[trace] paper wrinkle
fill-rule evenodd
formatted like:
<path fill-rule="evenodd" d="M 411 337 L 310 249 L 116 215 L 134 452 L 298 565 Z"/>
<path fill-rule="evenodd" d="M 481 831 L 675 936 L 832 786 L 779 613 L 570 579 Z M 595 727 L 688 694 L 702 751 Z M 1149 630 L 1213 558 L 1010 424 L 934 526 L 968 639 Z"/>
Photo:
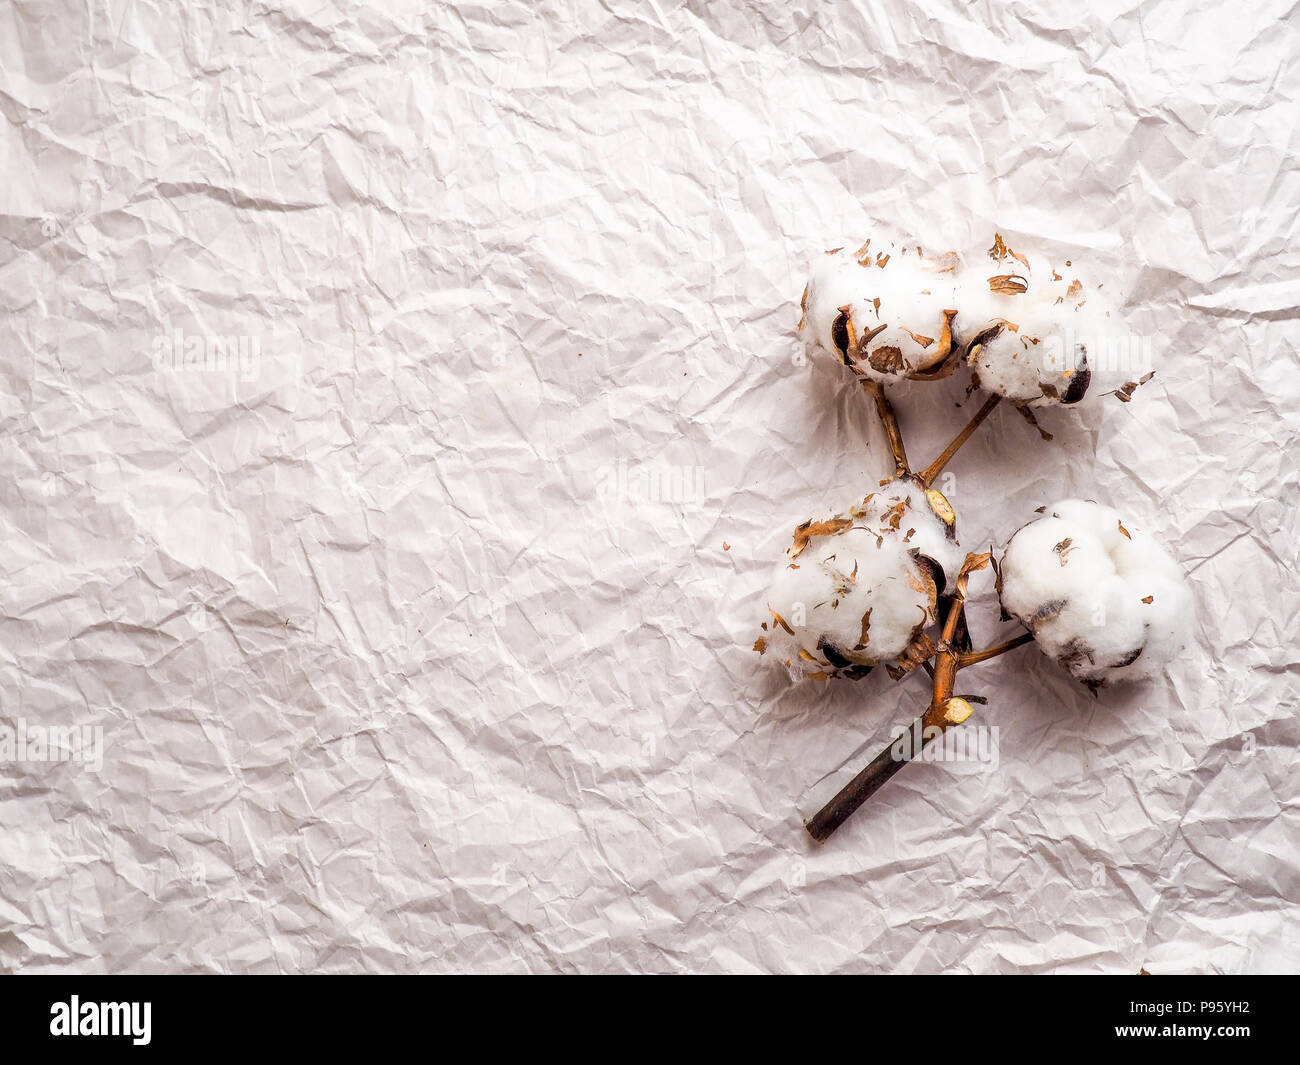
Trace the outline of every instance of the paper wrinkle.
<path fill-rule="evenodd" d="M 918 9 L 820 5 L 812 16 L 779 4 L 220 5 L 200 12 L 52 0 L 0 12 L 0 286 L 5 477 L 0 478 L 0 725 L 103 728 L 104 768 L 30 760 L 0 765 L 0 970 L 87 971 L 1293 971 L 1300 954 L 1300 775 L 1297 771 L 1297 341 L 1297 26 L 1285 6 L 1026 4 L 991 14 L 946 0 Z M 801 359 L 797 300 L 815 256 L 878 221 L 937 250 L 1007 243 L 1075 262 L 1155 344 L 1155 378 L 1129 404 L 1039 416 L 1057 439 L 1044 445 L 1013 409 L 998 408 L 946 472 L 965 548 L 999 544 L 1041 504 L 1072 496 L 1110 503 L 1168 544 L 1191 574 L 1198 607 L 1193 645 L 1162 679 L 1095 699 L 1030 647 L 962 674 L 961 690 L 990 698 L 970 722 L 999 727 L 999 767 L 911 765 L 821 849 L 801 825 L 921 708 L 924 678 L 791 687 L 779 666 L 752 654 L 771 566 L 808 510 L 858 499 L 888 468 L 870 404 L 840 367 Z M 965 375 L 892 389 L 913 459 L 933 457 L 976 406 Z M 976 643 L 1005 634 L 984 573 L 972 580 Z"/>

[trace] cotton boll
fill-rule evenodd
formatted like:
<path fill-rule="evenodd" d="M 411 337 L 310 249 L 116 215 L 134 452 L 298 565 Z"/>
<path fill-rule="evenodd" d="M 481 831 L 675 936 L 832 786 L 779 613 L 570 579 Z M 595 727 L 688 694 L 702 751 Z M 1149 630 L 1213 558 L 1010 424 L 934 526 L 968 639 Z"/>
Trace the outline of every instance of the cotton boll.
<path fill-rule="evenodd" d="M 1028 627 L 1039 646 L 1077 678 L 1092 685 L 1151 676 L 1163 669 L 1186 643 L 1194 601 L 1179 566 L 1161 545 L 1111 508 L 1090 501 L 1066 500 L 1049 507 L 1044 515 L 1016 532 L 1005 547 L 999 569 L 999 592 L 1004 609 Z"/>
<path fill-rule="evenodd" d="M 1002 323 L 994 327 L 969 349 L 968 360 L 978 386 L 1003 396 L 1018 405 L 1033 407 L 1076 403 L 1086 393 L 1091 381 L 1085 366 L 1066 366 L 1042 340 L 1054 327 L 1054 323 L 1040 316 L 1022 315 L 1019 323 Z"/>
<path fill-rule="evenodd" d="M 776 567 L 766 601 L 770 617 L 755 649 L 771 653 L 788 668 L 792 677 L 862 676 L 876 665 L 899 666 L 916 648 L 926 652 L 923 630 L 936 620 L 937 599 L 944 577 L 956 574 L 962 556 L 952 528 L 934 509 L 945 507 L 909 478 L 887 484 L 843 513 L 822 513 L 799 525 L 786 558 Z"/>
<path fill-rule="evenodd" d="M 854 529 L 800 556 L 799 562 L 782 563 L 774 575 L 767 603 L 773 619 L 769 647 L 787 666 L 792 676 L 842 673 L 859 676 L 868 667 L 894 662 L 906 649 L 916 632 L 931 621 L 932 582 L 927 586 L 927 576 L 911 559 L 893 550 L 877 550 L 875 537 Z"/>
<path fill-rule="evenodd" d="M 957 278 L 959 313 L 956 322 L 957 343 L 963 347 L 978 385 L 1025 407 L 1072 405 L 1123 385 L 1131 365 L 1129 332 L 1117 313 L 1094 291 L 1087 291 L 1068 265 L 1059 270 L 1043 257 L 1022 255 L 1007 248 L 998 236 L 987 261 L 971 263 Z M 1114 368 L 1119 363 L 1125 368 L 1117 377 Z"/>
<path fill-rule="evenodd" d="M 1034 270 L 1023 266 L 1014 274 L 992 272 L 1004 267 L 988 266 L 968 269 L 959 280 L 959 341 L 966 345 L 967 359 L 979 386 L 999 394 L 1024 407 L 1077 403 L 1088 392 L 1091 381 L 1085 347 L 1076 346 L 1072 327 L 1075 309 L 1066 305 L 1046 265 Z"/>
<path fill-rule="evenodd" d="M 877 237 L 869 239 L 855 251 L 840 249 L 826 254 L 815 264 L 802 301 L 803 316 L 800 325 L 810 347 L 835 357 L 863 377 L 882 382 L 910 377 L 941 377 L 952 371 L 951 321 L 957 307 L 954 281 L 957 258 L 955 253 L 928 258 L 920 247 Z"/>

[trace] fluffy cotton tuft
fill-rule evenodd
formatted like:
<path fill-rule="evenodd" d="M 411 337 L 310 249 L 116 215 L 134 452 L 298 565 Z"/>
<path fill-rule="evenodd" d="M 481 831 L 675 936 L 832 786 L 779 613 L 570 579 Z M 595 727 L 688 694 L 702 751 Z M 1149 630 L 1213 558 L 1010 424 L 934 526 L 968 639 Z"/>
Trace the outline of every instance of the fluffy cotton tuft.
<path fill-rule="evenodd" d="M 1097 287 L 1086 287 L 1069 260 L 1055 265 L 1041 256 L 1021 254 L 1008 247 L 998 234 L 988 252 L 972 256 L 966 265 L 955 251 L 928 257 L 920 247 L 877 234 L 852 252 L 843 247 L 818 258 L 803 296 L 800 327 L 810 347 L 841 361 L 861 377 L 883 382 L 905 378 L 935 379 L 946 376 L 964 351 L 978 385 L 1025 407 L 1085 404 L 1117 391 L 1126 400 L 1150 369 L 1150 342 L 1134 336 Z"/>
<path fill-rule="evenodd" d="M 963 557 L 952 525 L 939 515 L 952 515 L 945 499 L 936 492 L 928 493 L 911 479 L 899 479 L 875 491 L 844 513 L 821 513 L 798 526 L 786 558 L 775 569 L 766 602 L 770 617 L 755 649 L 772 654 L 787 667 L 792 677 L 861 676 L 877 665 L 897 666 L 936 617 L 937 598 L 947 577 L 955 577 Z"/>
<path fill-rule="evenodd" d="M 821 257 L 815 265 L 803 297 L 800 327 L 811 347 L 829 354 L 866 378 L 882 381 L 918 376 L 940 376 L 951 367 L 951 319 L 957 308 L 954 280 L 959 259 L 954 252 L 930 258 L 916 244 L 908 245 L 876 236 L 854 251 L 840 248 Z"/>
<path fill-rule="evenodd" d="M 999 566 L 999 592 L 1003 608 L 1028 627 L 1042 651 L 1062 664 L 1074 677 L 1091 685 L 1147 678 L 1161 671 L 1187 642 L 1193 610 L 1193 596 L 1177 563 L 1158 542 L 1109 507 L 1091 501 L 1065 500 L 1045 509 L 1044 515 L 1017 531 L 1007 544 Z"/>
<path fill-rule="evenodd" d="M 1056 270 L 1045 258 L 1014 253 L 998 237 L 988 256 L 963 268 L 956 280 L 958 315 L 954 325 L 958 343 L 964 348 L 977 384 L 1022 406 L 1070 405 L 1120 386 L 1141 367 L 1135 365 L 1144 351 L 1135 342 L 1117 312 L 1094 289 L 1088 290 L 1067 264 Z"/>

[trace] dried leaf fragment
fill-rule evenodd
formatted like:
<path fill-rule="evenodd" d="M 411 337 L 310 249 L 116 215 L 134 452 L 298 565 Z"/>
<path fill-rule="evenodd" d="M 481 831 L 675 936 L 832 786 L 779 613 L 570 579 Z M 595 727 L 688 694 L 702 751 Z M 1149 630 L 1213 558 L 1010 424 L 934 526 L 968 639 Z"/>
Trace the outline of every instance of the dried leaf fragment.
<path fill-rule="evenodd" d="M 901 349 L 896 346 L 889 345 L 881 347 L 870 353 L 868 360 L 869 364 L 878 372 L 886 374 L 895 374 L 904 368 L 904 359 Z"/>
<path fill-rule="evenodd" d="M 856 345 L 856 350 L 858 357 L 864 356 L 870 343 L 878 334 L 888 328 L 888 324 L 884 323 L 871 330 L 864 333 L 858 338 Z"/>
<path fill-rule="evenodd" d="M 959 579 L 969 574 L 983 569 L 990 564 L 993 552 L 989 552 L 975 553 L 968 554 L 961 566 L 958 575 Z"/>
<path fill-rule="evenodd" d="M 795 635 L 794 631 L 790 625 L 775 611 L 769 606 L 768 608 L 775 622 L 783 628 L 788 635 Z"/>
<path fill-rule="evenodd" d="M 859 650 L 864 649 L 867 645 L 869 640 L 870 620 L 873 607 L 868 607 L 862 617 L 859 640 L 854 650 Z"/>
<path fill-rule="evenodd" d="M 1068 537 L 1054 545 L 1053 551 L 1058 555 L 1059 564 L 1063 567 L 1067 564 L 1069 553 L 1073 550 L 1078 550 L 1073 545 L 1073 539 Z"/>
<path fill-rule="evenodd" d="M 1113 394 L 1122 402 L 1130 402 L 1133 394 L 1137 388 L 1146 383 L 1156 374 L 1152 370 L 1137 381 L 1130 381 L 1107 395 Z"/>
<path fill-rule="evenodd" d="M 791 559 L 797 558 L 808 545 L 811 539 L 815 537 L 836 535 L 841 533 L 852 526 L 852 520 L 848 518 L 836 517 L 820 522 L 806 521 L 796 528 L 792 547 L 788 553 Z"/>
<path fill-rule="evenodd" d="M 1015 274 L 1007 274 L 1003 275 L 996 275 L 987 279 L 990 291 L 1000 294 L 1022 294 L 1028 290 L 1028 280 L 1021 275 Z"/>

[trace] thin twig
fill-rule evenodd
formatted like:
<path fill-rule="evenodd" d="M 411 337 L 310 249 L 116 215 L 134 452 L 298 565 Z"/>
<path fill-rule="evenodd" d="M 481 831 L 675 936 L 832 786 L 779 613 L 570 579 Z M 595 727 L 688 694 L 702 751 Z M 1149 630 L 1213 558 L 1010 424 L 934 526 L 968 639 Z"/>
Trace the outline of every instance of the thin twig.
<path fill-rule="evenodd" d="M 906 732 L 900 734 L 884 749 L 806 824 L 807 831 L 819 844 L 824 841 L 860 806 L 920 752 L 912 750 L 913 744 L 909 742 L 898 743 L 911 735 L 924 718 L 923 714 Z M 900 749 L 904 757 L 896 757 L 894 751 Z"/>
<path fill-rule="evenodd" d="M 929 488 L 938 475 L 998 404 L 1002 397 L 997 394 L 991 394 L 979 410 L 943 451 L 918 477 L 923 487 Z"/>
<path fill-rule="evenodd" d="M 902 477 L 910 474 L 911 470 L 907 459 L 903 439 L 892 404 L 885 393 L 884 386 L 878 381 L 868 379 L 863 381 L 863 388 L 874 398 L 877 411 L 895 462 L 895 477 Z"/>
<path fill-rule="evenodd" d="M 998 656 L 1033 641 L 1034 637 L 1031 632 L 1025 632 L 998 645 L 978 651 L 967 652 L 958 658 L 958 668 L 963 668 Z"/>

